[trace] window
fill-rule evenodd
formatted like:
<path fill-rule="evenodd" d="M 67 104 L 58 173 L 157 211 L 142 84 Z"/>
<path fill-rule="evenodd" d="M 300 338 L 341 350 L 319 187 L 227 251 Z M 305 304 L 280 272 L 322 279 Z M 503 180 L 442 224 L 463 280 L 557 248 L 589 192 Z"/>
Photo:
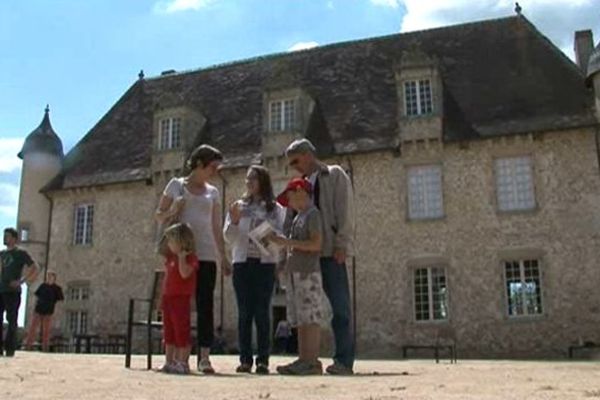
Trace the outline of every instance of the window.
<path fill-rule="evenodd" d="M 276 131 L 289 131 L 293 130 L 295 123 L 295 99 L 288 99 L 286 100 L 270 101 L 269 112 L 269 119 L 270 123 L 269 127 L 269 131 L 273 132 Z"/>
<path fill-rule="evenodd" d="M 160 121 L 160 127 L 158 149 L 161 150 L 165 150 L 176 149 L 181 147 L 181 118 L 166 118 L 161 120 Z"/>
<path fill-rule="evenodd" d="M 94 206 L 90 204 L 85 205 L 80 205 L 76 207 L 75 212 L 75 221 L 74 244 L 77 245 L 90 245 L 92 242 L 93 222 L 94 210 Z"/>
<path fill-rule="evenodd" d="M 443 202 L 442 189 L 441 166 L 431 165 L 429 166 L 419 166 L 409 167 L 408 172 L 408 197 L 409 219 L 422 219 L 439 218 L 443 216 Z"/>
<path fill-rule="evenodd" d="M 506 283 L 508 314 L 510 316 L 537 315 L 542 314 L 541 289 L 539 265 L 538 260 L 537 259 L 526 260 L 508 261 L 504 263 Z"/>
<path fill-rule="evenodd" d="M 78 301 L 82 300 L 84 301 L 89 299 L 90 293 L 89 286 L 70 286 L 68 289 L 67 300 L 72 301 Z"/>
<path fill-rule="evenodd" d="M 88 315 L 87 311 L 78 311 L 68 311 L 68 322 L 69 332 L 73 334 L 83 334 L 87 333 L 88 323 Z"/>
<path fill-rule="evenodd" d="M 415 317 L 417 321 L 422 321 L 445 320 L 448 318 L 448 310 L 447 287 L 444 267 L 426 267 L 420 268 L 414 270 L 414 295 Z"/>
<path fill-rule="evenodd" d="M 501 158 L 495 160 L 496 186 L 498 206 L 500 211 L 529 210 L 535 208 L 535 199 L 533 183 L 531 160 L 529 156 L 521 157 Z"/>
<path fill-rule="evenodd" d="M 405 110 L 407 116 L 415 116 L 431 114 L 433 111 L 432 90 L 431 83 L 429 79 L 409 81 L 404 82 Z"/>
<path fill-rule="evenodd" d="M 29 228 L 21 228 L 20 235 L 20 241 L 24 243 L 29 241 L 29 232 L 30 234 Z"/>
<path fill-rule="evenodd" d="M 89 314 L 87 308 L 89 307 L 90 293 L 90 288 L 89 283 L 81 282 L 77 282 L 68 285 L 66 293 L 66 303 L 65 305 L 68 311 L 66 313 L 68 332 L 72 334 L 83 334 L 87 333 L 88 327 L 88 318 Z"/>

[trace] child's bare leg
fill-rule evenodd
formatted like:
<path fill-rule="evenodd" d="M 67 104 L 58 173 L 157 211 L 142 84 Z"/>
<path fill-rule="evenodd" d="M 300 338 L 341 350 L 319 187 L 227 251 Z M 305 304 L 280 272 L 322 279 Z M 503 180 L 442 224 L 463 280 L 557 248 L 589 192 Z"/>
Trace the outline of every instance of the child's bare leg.
<path fill-rule="evenodd" d="M 306 324 L 298 327 L 299 347 L 300 360 L 313 363 L 318 360 L 320 349 L 320 326 L 317 324 Z"/>
<path fill-rule="evenodd" d="M 308 325 L 298 325 L 297 329 L 298 333 L 298 356 L 299 360 L 304 361 L 310 361 L 307 354 L 306 349 L 307 339 L 307 329 Z"/>
<path fill-rule="evenodd" d="M 305 342 L 304 349 L 306 358 L 311 362 L 317 362 L 319 357 L 320 351 L 320 341 L 321 329 L 318 324 L 310 324 L 305 327 Z"/>
<path fill-rule="evenodd" d="M 176 359 L 176 348 L 174 345 L 166 344 L 165 347 L 165 351 L 166 363 L 169 364 L 173 364 Z"/>
<path fill-rule="evenodd" d="M 190 356 L 190 352 L 192 348 L 191 346 L 187 346 L 185 347 L 178 347 L 177 350 L 176 360 L 178 364 L 182 365 L 186 368 L 185 369 L 184 371 L 188 372 L 190 367 L 189 360 Z"/>
<path fill-rule="evenodd" d="M 188 363 L 191 350 L 191 346 L 187 345 L 189 346 L 183 347 L 177 347 L 176 350 L 176 355 L 175 357 L 176 361 L 177 361 L 186 365 L 190 365 Z"/>
<path fill-rule="evenodd" d="M 40 315 L 36 313 L 34 313 L 32 321 L 30 326 L 28 332 L 26 340 L 26 349 L 31 350 L 36 337 L 39 333 L 40 319 Z"/>

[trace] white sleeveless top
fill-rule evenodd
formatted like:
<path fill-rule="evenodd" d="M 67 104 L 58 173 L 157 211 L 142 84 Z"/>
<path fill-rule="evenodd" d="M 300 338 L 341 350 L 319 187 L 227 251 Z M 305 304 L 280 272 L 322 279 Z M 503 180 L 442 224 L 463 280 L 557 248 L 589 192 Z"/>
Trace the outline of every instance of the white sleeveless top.
<path fill-rule="evenodd" d="M 190 225 L 195 237 L 196 250 L 196 254 L 199 260 L 218 262 L 218 251 L 212 225 L 212 218 L 214 207 L 218 207 L 219 203 L 219 192 L 217 188 L 205 182 L 206 189 L 202 195 L 191 194 L 184 185 L 184 178 L 173 178 L 167 185 L 163 194 L 168 197 L 175 199 L 183 195 L 185 203 L 181 216 L 181 221 Z"/>

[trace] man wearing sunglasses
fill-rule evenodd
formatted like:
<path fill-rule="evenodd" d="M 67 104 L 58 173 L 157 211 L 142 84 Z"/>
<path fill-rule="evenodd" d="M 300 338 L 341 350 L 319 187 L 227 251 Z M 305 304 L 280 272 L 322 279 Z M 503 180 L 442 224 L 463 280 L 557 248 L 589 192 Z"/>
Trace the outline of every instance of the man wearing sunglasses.
<path fill-rule="evenodd" d="M 314 204 L 321 212 L 323 222 L 322 231 L 322 250 L 320 260 L 323 288 L 330 302 L 333 311 L 332 326 L 335 343 L 334 363 L 325 369 L 330 375 L 353 375 L 354 347 L 351 323 L 352 318 L 348 277 L 345 258 L 353 256 L 354 217 L 352 184 L 346 172 L 338 165 L 328 165 L 317 159 L 316 150 L 312 143 L 306 139 L 300 139 L 291 143 L 285 152 L 289 165 L 311 182 L 313 188 L 312 197 Z M 287 215 L 290 222 L 292 215 Z"/>

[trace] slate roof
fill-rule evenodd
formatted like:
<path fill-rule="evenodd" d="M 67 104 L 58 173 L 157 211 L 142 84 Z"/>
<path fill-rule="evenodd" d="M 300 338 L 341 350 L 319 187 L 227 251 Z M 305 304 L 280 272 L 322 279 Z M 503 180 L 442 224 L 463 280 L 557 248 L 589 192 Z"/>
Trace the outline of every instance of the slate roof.
<path fill-rule="evenodd" d="M 24 144 L 21 150 L 18 154 L 18 157 L 22 159 L 27 152 L 36 151 L 58 156 L 61 158 L 64 156 L 62 143 L 58 135 L 54 131 L 51 125 L 49 117 L 49 108 L 47 105 L 43 119 L 39 126 L 26 137 Z"/>
<path fill-rule="evenodd" d="M 600 73 L 600 42 L 597 47 L 594 50 L 590 57 L 589 62 L 587 68 L 587 77 L 589 83 L 592 77 L 592 76 L 596 74 L 596 73 Z"/>
<path fill-rule="evenodd" d="M 152 153 L 152 131 L 153 111 L 163 107 L 186 106 L 199 111 L 208 119 L 205 128 L 197 134 L 196 143 L 207 142 L 222 150 L 229 165 L 246 165 L 260 157 L 261 146 L 263 95 L 268 90 L 301 88 L 317 102 L 316 112 L 310 122 L 309 138 L 325 145 L 331 154 L 343 154 L 392 148 L 398 135 L 397 95 L 394 71 L 404 51 L 417 47 L 439 63 L 444 95 L 443 136 L 445 141 L 475 140 L 488 137 L 595 125 L 593 94 L 586 86 L 581 71 L 523 16 L 510 17 L 329 45 L 303 51 L 261 57 L 203 69 L 137 80 L 68 155 L 63 171 L 44 190 L 52 190 L 149 178 Z"/>

